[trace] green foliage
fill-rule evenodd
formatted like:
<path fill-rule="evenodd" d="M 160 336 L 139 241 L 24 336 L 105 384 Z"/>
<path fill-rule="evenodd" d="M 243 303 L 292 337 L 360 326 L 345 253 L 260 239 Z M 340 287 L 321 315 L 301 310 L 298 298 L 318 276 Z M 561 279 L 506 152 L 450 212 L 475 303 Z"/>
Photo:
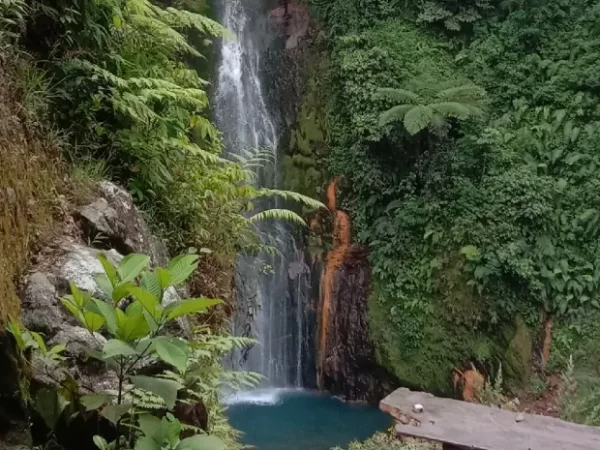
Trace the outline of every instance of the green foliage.
<path fill-rule="evenodd" d="M 547 391 L 547 380 L 546 380 L 542 377 L 536 374 L 533 374 L 530 380 L 530 388 L 531 392 L 535 395 L 540 395 Z"/>
<path fill-rule="evenodd" d="M 363 442 L 354 442 L 349 445 L 348 450 L 378 450 L 382 449 L 391 450 L 436 450 L 441 448 L 441 445 L 437 444 L 422 442 L 416 441 L 418 440 L 401 441 L 390 433 L 378 433 Z M 341 448 L 337 447 L 332 450 L 342 450 Z"/>
<path fill-rule="evenodd" d="M 0 49 L 4 50 L 7 47 L 18 38 L 20 32 L 24 27 L 27 10 L 27 5 L 25 1 L 21 0 L 3 0 L 0 4 Z"/>
<path fill-rule="evenodd" d="M 492 0 L 470 0 L 466 1 L 454 0 L 441 0 L 436 1 L 428 1 L 420 2 L 417 22 L 437 25 L 441 24 L 446 31 L 455 34 L 461 32 L 466 33 L 472 30 L 473 26 L 477 22 L 494 7 L 493 4 L 499 2 Z"/>
<path fill-rule="evenodd" d="M 380 122 L 384 125 L 394 121 L 403 120 L 404 127 L 409 134 L 414 135 L 425 129 L 431 129 L 433 133 L 444 137 L 450 127 L 447 121 L 449 119 L 466 120 L 472 117 L 482 116 L 482 111 L 477 104 L 483 93 L 478 87 L 466 85 L 452 87 L 431 93 L 432 89 L 429 85 L 429 80 L 423 81 L 423 77 L 419 77 L 416 82 L 418 93 L 406 89 L 390 88 L 382 88 L 378 90 L 379 94 L 395 103 L 393 107 L 381 114 Z M 429 98 L 423 98 L 420 92 L 424 92 Z"/>
<path fill-rule="evenodd" d="M 23 352 L 31 348 L 52 367 L 63 372 L 65 381 L 59 390 L 47 389 L 38 392 L 35 399 L 35 407 L 51 430 L 65 413 L 80 414 L 94 410 L 114 425 L 119 435 L 116 441 L 109 444 L 100 435 L 94 440 L 100 449 L 129 448 L 144 450 L 167 448 L 174 450 L 196 450 L 226 448 L 219 435 L 235 446 L 236 434 L 223 422 L 219 399 L 221 387 L 240 388 L 238 381 L 250 386 L 258 378 L 251 374 L 232 375 L 228 372 L 224 372 L 220 363 L 224 353 L 230 351 L 234 345 L 247 346 L 248 340 L 198 332 L 198 338 L 192 341 L 166 334 L 165 327 L 171 321 L 187 316 L 205 312 L 209 307 L 219 304 L 221 300 L 198 298 L 165 303 L 165 292 L 186 281 L 198 266 L 198 256 L 189 254 L 174 258 L 166 268 L 149 269 L 149 256 L 136 254 L 127 255 L 116 267 L 101 253 L 99 259 L 105 270 L 96 280 L 107 300 L 94 298 L 71 282 L 71 294 L 61 300 L 70 313 L 98 340 L 97 332 L 105 332 L 110 338 L 103 343 L 101 350 L 86 349 L 90 356 L 103 362 L 109 370 L 113 371 L 118 381 L 116 390 L 102 390 L 80 396 L 76 382 L 64 365 L 65 361 L 61 354 L 65 347 L 61 344 L 47 350 L 41 335 L 22 329 L 14 319 L 8 328 L 15 338 L 18 346 Z M 173 410 L 177 402 L 203 402 L 213 416 L 212 436 L 198 435 L 179 440 L 183 425 L 170 414 L 160 419 L 151 415 L 157 412 Z M 172 369 L 156 376 L 140 374 L 140 368 L 158 361 L 165 363 Z"/>
<path fill-rule="evenodd" d="M 408 10 L 405 20 L 369 18 L 375 9 L 365 14 L 366 25 L 333 28 L 333 5 L 326 10 L 324 25 L 337 36 L 331 39 L 326 120 L 331 175 L 342 176 L 342 206 L 350 213 L 357 240 L 369 246 L 376 287 L 369 304 L 369 324 L 381 359 L 403 382 L 431 389 L 447 390 L 452 367 L 470 359 L 504 363 L 508 386 L 526 381 L 531 363 L 531 338 L 521 330 L 539 330 L 540 313 L 575 319 L 599 308 L 598 216 L 600 204 L 596 148 L 598 140 L 597 45 L 597 16 L 600 6 L 593 2 L 555 0 L 548 2 L 505 2 L 498 8 L 497 2 L 424 2 Z M 437 134 L 422 131 L 442 126 Z M 438 28 L 442 21 L 452 37 Z M 415 26 L 414 21 L 431 27 L 427 30 Z M 402 120 L 402 128 L 388 122 Z M 487 117 L 477 113 L 485 107 Z M 524 324 L 514 327 L 518 317 Z M 476 115 L 478 120 L 461 120 Z"/>
<path fill-rule="evenodd" d="M 513 402 L 509 401 L 505 393 L 505 389 L 503 376 L 502 365 L 500 365 L 496 374 L 493 380 L 484 384 L 483 388 L 476 393 L 476 397 L 479 403 L 489 406 L 513 411 L 517 410 L 516 406 Z"/>
<path fill-rule="evenodd" d="M 127 187 L 157 230 L 177 253 L 190 246 L 214 249 L 218 257 L 230 262 L 239 250 L 254 251 L 259 244 L 254 232 L 255 221 L 274 218 L 302 223 L 300 217 L 290 211 L 261 212 L 250 221 L 248 217 L 258 199 L 267 195 L 294 196 L 287 192 L 258 190 L 252 187 L 257 168 L 274 163 L 273 149 L 249 151 L 237 161 L 226 161 L 220 155 L 222 148 L 219 133 L 208 119 L 208 84 L 193 67 L 198 67 L 203 59 L 202 53 L 210 54 L 210 38 L 231 38 L 224 28 L 199 13 L 173 7 L 159 6 L 147 0 L 128 0 L 124 2 L 77 0 L 65 3 L 54 0 L 40 0 L 33 3 L 28 21 L 36 24 L 45 23 L 53 31 L 47 34 L 42 27 L 30 26 L 24 39 L 41 58 L 48 77 L 53 77 L 53 118 L 67 137 L 68 155 L 73 163 L 76 178 L 84 180 L 83 186 L 99 174 L 114 179 Z M 295 196 L 293 200 L 311 203 L 309 198 Z"/>

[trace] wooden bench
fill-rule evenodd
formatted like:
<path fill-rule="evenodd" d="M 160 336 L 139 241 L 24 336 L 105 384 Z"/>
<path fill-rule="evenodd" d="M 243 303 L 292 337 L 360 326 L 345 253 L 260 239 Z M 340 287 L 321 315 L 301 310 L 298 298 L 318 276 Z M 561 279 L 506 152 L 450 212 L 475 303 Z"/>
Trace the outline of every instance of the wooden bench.
<path fill-rule="evenodd" d="M 430 394 L 399 388 L 380 402 L 380 409 L 390 414 L 396 421 L 395 429 L 398 436 L 409 436 L 443 443 L 444 450 L 457 449 L 498 450 L 600 450 L 600 427 L 584 426 L 545 416 L 515 413 L 477 404 L 436 397 Z M 423 406 L 423 412 L 414 412 L 413 408 L 417 403 Z"/>

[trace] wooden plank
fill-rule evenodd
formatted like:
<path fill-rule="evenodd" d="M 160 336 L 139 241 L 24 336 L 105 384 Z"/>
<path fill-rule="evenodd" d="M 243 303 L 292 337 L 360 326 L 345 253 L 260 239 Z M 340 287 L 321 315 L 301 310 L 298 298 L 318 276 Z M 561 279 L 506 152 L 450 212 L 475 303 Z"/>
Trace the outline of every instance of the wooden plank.
<path fill-rule="evenodd" d="M 413 392 L 407 389 L 398 389 L 380 402 L 380 408 L 394 417 L 397 423 L 396 432 L 401 435 L 426 439 L 469 449 L 486 450 L 600 450 L 600 428 L 580 425 L 545 416 L 523 414 L 522 421 L 517 422 L 518 414 L 486 406 L 449 399 L 439 398 L 427 393 Z M 424 409 L 421 413 L 412 412 L 415 404 L 422 404 Z"/>

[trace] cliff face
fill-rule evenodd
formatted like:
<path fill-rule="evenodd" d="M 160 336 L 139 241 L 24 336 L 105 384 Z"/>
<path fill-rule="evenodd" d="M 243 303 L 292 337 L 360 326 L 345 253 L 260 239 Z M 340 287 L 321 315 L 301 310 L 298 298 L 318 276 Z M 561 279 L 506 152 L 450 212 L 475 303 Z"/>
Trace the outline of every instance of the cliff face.
<path fill-rule="evenodd" d="M 327 189 L 327 205 L 333 215 L 333 243 L 331 251 L 327 254 L 321 282 L 319 316 L 319 333 L 317 359 L 317 377 L 319 386 L 350 401 L 364 401 L 376 403 L 393 389 L 395 384 L 391 376 L 380 366 L 376 363 L 375 350 L 369 335 L 367 320 L 367 308 L 368 298 L 371 287 L 371 276 L 367 248 L 352 244 L 351 222 L 347 213 L 337 208 L 336 199 L 336 187 L 339 179 L 334 179 Z"/>
<path fill-rule="evenodd" d="M 24 383 L 12 339 L 5 330 L 9 317 L 19 317 L 20 303 L 17 294 L 19 282 L 27 269 L 29 252 L 41 237 L 53 229 L 54 216 L 61 210 L 60 199 L 56 194 L 59 166 L 54 157 L 57 151 L 44 140 L 42 131 L 27 109 L 26 101 L 22 98 L 15 74 L 20 63 L 18 59 L 11 60 L 6 56 L 0 55 L 0 369 L 0 449 L 18 445 L 28 445 L 30 441 L 27 416 L 22 391 Z"/>
<path fill-rule="evenodd" d="M 320 348 L 321 371 L 320 375 L 322 387 L 334 394 L 349 400 L 365 401 L 375 403 L 394 389 L 395 383 L 392 377 L 376 361 L 374 347 L 369 335 L 367 320 L 367 301 L 370 290 L 371 275 L 366 249 L 353 244 L 347 251 L 342 262 L 332 275 L 332 286 L 329 304 L 329 322 L 324 340 L 324 347 Z"/>

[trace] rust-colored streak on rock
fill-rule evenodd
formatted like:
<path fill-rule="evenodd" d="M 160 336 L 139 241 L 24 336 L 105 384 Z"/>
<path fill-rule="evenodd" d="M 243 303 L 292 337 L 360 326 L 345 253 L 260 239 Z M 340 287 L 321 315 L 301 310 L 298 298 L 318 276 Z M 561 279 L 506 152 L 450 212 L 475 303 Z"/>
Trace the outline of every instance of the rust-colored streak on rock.
<path fill-rule="evenodd" d="M 322 281 L 321 302 L 321 308 L 317 370 L 318 379 L 318 383 L 321 384 L 322 377 L 324 366 L 324 360 L 327 353 L 328 332 L 331 319 L 330 316 L 335 277 L 335 273 L 342 265 L 350 247 L 351 241 L 351 224 L 349 216 L 344 212 L 337 209 L 336 202 L 336 188 L 339 178 L 335 178 L 329 185 L 327 191 L 327 205 L 334 215 L 334 222 L 333 245 L 332 250 L 328 253 Z"/>

